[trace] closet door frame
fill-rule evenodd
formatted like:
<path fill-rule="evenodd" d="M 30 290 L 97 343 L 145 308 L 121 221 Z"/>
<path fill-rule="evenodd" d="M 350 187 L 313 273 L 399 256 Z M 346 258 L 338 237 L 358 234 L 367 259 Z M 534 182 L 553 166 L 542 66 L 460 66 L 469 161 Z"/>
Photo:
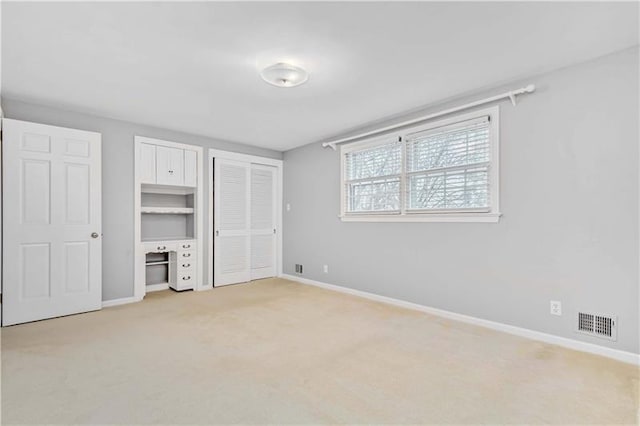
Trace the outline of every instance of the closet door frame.
<path fill-rule="evenodd" d="M 242 154 L 214 149 L 209 149 L 208 160 L 209 182 L 207 196 L 209 202 L 208 207 L 207 237 L 208 243 L 208 253 L 207 266 L 208 270 L 206 283 L 214 287 L 214 240 L 213 236 L 214 228 L 214 198 L 213 194 L 214 182 L 214 167 L 213 163 L 215 158 L 245 162 L 253 164 L 271 166 L 276 168 L 276 201 L 275 199 L 276 209 L 276 276 L 282 276 L 283 266 L 282 215 L 283 197 L 283 161 L 281 160 L 264 157 Z"/>

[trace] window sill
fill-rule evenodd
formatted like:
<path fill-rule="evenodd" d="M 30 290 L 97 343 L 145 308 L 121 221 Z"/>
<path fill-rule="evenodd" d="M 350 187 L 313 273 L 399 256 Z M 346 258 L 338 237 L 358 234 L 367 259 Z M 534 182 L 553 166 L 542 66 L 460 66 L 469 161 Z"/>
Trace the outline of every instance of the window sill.
<path fill-rule="evenodd" d="M 390 214 L 379 215 L 373 214 L 349 215 L 338 216 L 342 222 L 435 222 L 446 223 L 451 222 L 484 223 L 498 223 L 502 214 L 500 213 L 434 213 L 432 214 L 404 214 L 406 215 Z"/>

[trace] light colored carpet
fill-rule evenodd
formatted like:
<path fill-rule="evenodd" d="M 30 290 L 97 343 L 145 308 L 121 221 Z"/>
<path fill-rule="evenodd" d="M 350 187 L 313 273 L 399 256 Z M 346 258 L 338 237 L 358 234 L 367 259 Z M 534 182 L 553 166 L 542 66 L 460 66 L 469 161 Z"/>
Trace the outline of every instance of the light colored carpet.
<path fill-rule="evenodd" d="M 416 312 L 279 279 L 272 279 L 196 293 L 161 292 L 148 295 L 143 302 L 90 313 L 6 328 L 2 334 L 2 424 L 27 423 L 95 424 L 330 423 L 556 423 L 635 423 L 638 406 L 638 374 L 634 366 Z"/>

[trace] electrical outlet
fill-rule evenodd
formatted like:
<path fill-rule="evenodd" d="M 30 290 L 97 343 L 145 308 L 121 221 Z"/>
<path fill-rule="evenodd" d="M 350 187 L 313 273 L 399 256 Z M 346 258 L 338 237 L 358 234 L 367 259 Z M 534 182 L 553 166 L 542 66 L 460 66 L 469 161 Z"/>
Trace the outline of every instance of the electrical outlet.
<path fill-rule="evenodd" d="M 301 264 L 295 264 L 295 272 L 299 274 L 302 274 L 303 272 L 303 265 Z"/>
<path fill-rule="evenodd" d="M 288 202 L 286 205 L 286 211 L 289 212 L 291 210 L 291 206 Z"/>
<path fill-rule="evenodd" d="M 328 265 L 324 264 L 326 265 L 323 265 L 323 271 L 326 275 L 329 271 Z"/>
<path fill-rule="evenodd" d="M 561 316 L 562 314 L 562 306 L 560 301 L 550 301 L 550 314 L 553 315 Z"/>

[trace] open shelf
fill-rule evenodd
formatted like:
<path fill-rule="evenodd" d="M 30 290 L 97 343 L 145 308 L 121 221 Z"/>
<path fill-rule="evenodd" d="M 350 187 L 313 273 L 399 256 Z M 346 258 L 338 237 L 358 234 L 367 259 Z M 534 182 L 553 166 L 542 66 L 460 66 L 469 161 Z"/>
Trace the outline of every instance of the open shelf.
<path fill-rule="evenodd" d="M 151 194 L 155 193 L 160 194 L 171 194 L 182 195 L 193 194 L 197 191 L 195 187 L 190 187 L 171 185 L 145 184 L 141 184 L 141 193 Z"/>
<path fill-rule="evenodd" d="M 167 265 L 170 263 L 167 261 L 154 261 L 152 262 L 146 262 L 146 266 L 155 265 Z"/>
<path fill-rule="evenodd" d="M 141 206 L 141 213 L 146 214 L 194 214 L 194 207 L 169 207 Z"/>
<path fill-rule="evenodd" d="M 152 242 L 156 242 L 177 241 L 191 241 L 195 242 L 195 240 L 193 236 L 170 236 L 168 237 L 155 237 L 143 238 L 142 237 L 141 242 L 145 243 Z"/>

